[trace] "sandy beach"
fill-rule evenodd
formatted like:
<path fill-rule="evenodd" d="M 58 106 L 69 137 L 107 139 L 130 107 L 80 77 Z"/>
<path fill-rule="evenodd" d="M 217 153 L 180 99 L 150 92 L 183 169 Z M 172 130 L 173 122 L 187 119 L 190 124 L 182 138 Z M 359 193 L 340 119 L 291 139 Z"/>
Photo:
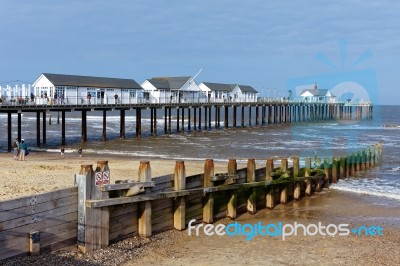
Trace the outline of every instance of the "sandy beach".
<path fill-rule="evenodd" d="M 285 205 L 279 205 L 273 210 L 259 210 L 255 216 L 246 213 L 239 216 L 237 220 L 240 224 L 247 223 L 254 224 L 260 221 L 264 224 L 273 223 L 302 223 L 306 225 L 311 223 L 336 224 L 346 223 L 353 227 L 378 225 L 384 228 L 382 236 L 294 236 L 283 241 L 280 237 L 258 236 L 247 242 L 243 236 L 206 236 L 202 233 L 198 236 L 189 236 L 187 232 L 173 230 L 157 234 L 149 238 L 132 237 L 116 243 L 105 249 L 86 254 L 62 251 L 38 256 L 17 258 L 1 262 L 5 265 L 118 265 L 207 265 L 211 264 L 224 265 L 249 265 L 264 264 L 287 265 L 307 265 L 312 263 L 324 265 L 353 264 L 376 265 L 400 265 L 400 202 L 392 202 L 389 206 L 387 199 L 359 194 L 354 194 L 331 190 L 326 190 L 309 198 L 303 198 L 300 202 L 292 201 Z M 140 160 L 120 157 L 106 158 L 88 155 L 80 159 L 76 154 L 67 154 L 65 158 L 61 158 L 58 153 L 31 153 L 25 162 L 14 161 L 11 154 L 1 154 L 1 168 L 3 172 L 3 186 L 1 190 L 0 201 L 54 190 L 72 186 L 74 174 L 79 172 L 80 164 L 96 164 L 97 160 L 109 159 L 112 182 L 119 179 L 130 179 L 136 176 Z M 172 173 L 176 162 L 169 160 L 151 160 L 153 177 Z M 203 172 L 203 161 L 186 162 L 187 175 Z M 226 163 L 217 163 L 215 171 L 226 171 Z M 217 223 L 228 224 L 234 222 L 228 219 L 221 219 Z"/>
<path fill-rule="evenodd" d="M 77 153 L 66 153 L 64 158 L 58 153 L 32 152 L 26 157 L 26 161 L 21 161 L 13 160 L 13 153 L 4 153 L 0 154 L 0 165 L 2 172 L 2 179 L 3 185 L 0 191 L 0 201 L 2 201 L 25 196 L 38 194 L 69 187 L 74 185 L 73 179 L 74 175 L 79 173 L 81 164 L 92 164 L 94 170 L 98 160 L 108 160 L 111 176 L 111 183 L 115 183 L 116 180 L 124 180 L 137 178 L 140 159 L 114 156 L 110 157 L 105 157 L 85 153 L 83 157 L 79 157 Z M 152 169 L 152 176 L 155 177 L 174 173 L 175 160 L 150 160 L 150 164 Z M 204 161 L 185 161 L 186 173 L 187 176 L 203 172 L 204 165 Z M 215 163 L 215 172 L 226 172 L 227 163 Z"/>

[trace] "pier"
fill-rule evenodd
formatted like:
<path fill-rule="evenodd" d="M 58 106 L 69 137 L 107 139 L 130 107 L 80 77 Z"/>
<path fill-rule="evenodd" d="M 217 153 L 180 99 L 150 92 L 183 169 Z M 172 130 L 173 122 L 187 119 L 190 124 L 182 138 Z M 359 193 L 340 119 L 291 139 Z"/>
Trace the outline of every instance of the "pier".
<path fill-rule="evenodd" d="M 43 105 L 32 105 L 28 104 L 18 105 L 0 105 L 0 113 L 7 113 L 7 147 L 11 152 L 13 134 L 21 140 L 22 113 L 36 113 L 36 143 L 38 147 L 47 143 L 47 123 L 51 124 L 51 113 L 58 112 L 61 116 L 61 135 L 60 145 L 66 145 L 66 130 L 68 126 L 66 119 L 67 113 L 76 112 L 81 112 L 81 140 L 84 144 L 87 140 L 87 117 L 90 112 L 97 111 L 102 111 L 102 133 L 101 137 L 103 141 L 107 141 L 107 112 L 114 111 L 119 111 L 120 123 L 120 139 L 126 139 L 126 123 L 127 111 L 134 110 L 135 114 L 135 138 L 142 138 L 142 118 L 146 113 L 150 118 L 150 135 L 158 135 L 162 129 L 158 128 L 157 121 L 161 116 L 164 120 L 163 134 L 170 134 L 188 131 L 198 131 L 215 129 L 275 125 L 299 122 L 307 122 L 338 119 L 342 120 L 351 119 L 372 119 L 373 103 L 317 102 L 306 102 L 282 100 L 259 99 L 259 102 L 221 102 L 199 103 L 147 103 L 125 104 L 99 104 L 69 105 L 65 104 Z M 12 132 L 12 113 L 17 113 L 17 133 Z M 56 123 L 60 123 L 59 116 Z M 244 117 L 247 112 L 248 118 Z"/>

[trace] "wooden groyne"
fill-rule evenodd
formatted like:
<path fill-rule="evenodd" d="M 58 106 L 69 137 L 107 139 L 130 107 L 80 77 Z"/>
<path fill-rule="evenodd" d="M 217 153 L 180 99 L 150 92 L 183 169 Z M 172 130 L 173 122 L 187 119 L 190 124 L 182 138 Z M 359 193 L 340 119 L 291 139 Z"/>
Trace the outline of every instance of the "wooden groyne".
<path fill-rule="evenodd" d="M 374 167 L 381 162 L 382 155 L 382 144 L 376 144 L 344 156 L 329 158 L 305 158 L 301 160 L 297 157 L 275 159 L 271 158 L 263 160 L 248 159 L 246 167 L 238 169 L 237 159 L 229 159 L 227 166 L 227 172 L 215 173 L 213 159 L 204 160 L 204 173 L 186 176 L 185 161 L 176 161 L 173 174 L 152 178 L 150 161 L 141 161 L 137 177 L 117 180 L 112 184 L 112 170 L 108 166 L 108 161 L 98 161 L 95 168 L 91 165 L 81 165 L 80 173 L 74 177 L 76 186 L 71 188 L 35 196 L 0 202 L 0 259 L 23 255 L 43 253 L 65 248 L 79 249 L 85 253 L 106 247 L 112 242 L 136 235 L 148 237 L 155 233 L 171 229 L 184 230 L 190 220 L 194 219 L 198 222 L 213 223 L 217 218 L 228 217 L 235 219 L 240 213 L 248 212 L 253 214 L 265 208 L 273 209 L 277 204 L 284 204 L 292 200 L 300 200 L 329 187 L 333 183 L 340 179 L 350 177 Z"/>
<path fill-rule="evenodd" d="M 107 141 L 107 112 L 119 111 L 120 129 L 119 138 L 126 139 L 126 118 L 129 114 L 135 117 L 135 137 L 140 138 L 142 134 L 142 118 L 147 115 L 150 119 L 149 135 L 156 135 L 161 133 L 170 134 L 188 131 L 199 131 L 203 130 L 220 129 L 223 121 L 223 128 L 232 128 L 249 126 L 263 126 L 289 123 L 338 119 L 372 119 L 373 104 L 356 104 L 340 102 L 331 103 L 321 102 L 275 101 L 265 101 L 261 102 L 253 102 L 191 103 L 151 104 L 147 103 L 135 104 L 108 104 L 86 105 L 20 105 L 0 106 L 0 113 L 7 113 L 7 136 L 8 150 L 11 151 L 13 138 L 22 138 L 21 132 L 23 121 L 22 113 L 36 113 L 36 143 L 38 147 L 47 143 L 47 123 L 51 124 L 51 114 L 57 115 L 57 123 L 61 122 L 60 145 L 66 145 L 66 131 L 68 126 L 66 119 L 68 113 L 81 112 L 81 141 L 86 143 L 88 134 L 87 125 L 87 116 L 89 112 L 98 111 L 102 113 L 102 126 L 101 137 L 102 141 Z M 12 113 L 17 113 L 17 131 L 15 136 L 12 130 Z M 165 128 L 159 129 L 157 122 L 162 117 Z"/>

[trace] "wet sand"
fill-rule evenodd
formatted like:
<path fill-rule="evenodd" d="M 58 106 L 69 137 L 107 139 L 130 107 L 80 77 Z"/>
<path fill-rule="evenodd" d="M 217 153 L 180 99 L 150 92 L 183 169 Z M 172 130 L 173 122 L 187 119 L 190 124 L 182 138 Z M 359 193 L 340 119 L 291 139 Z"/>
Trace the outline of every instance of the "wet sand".
<path fill-rule="evenodd" d="M 400 202 L 392 202 L 391 206 L 387 205 L 387 201 L 379 198 L 336 191 L 326 191 L 310 198 L 304 198 L 299 202 L 291 202 L 286 205 L 279 205 L 273 210 L 261 210 L 256 215 L 244 214 L 237 219 L 241 224 L 247 223 L 254 224 L 260 222 L 265 225 L 280 222 L 293 224 L 294 222 L 307 224 L 322 222 L 323 226 L 331 223 L 338 225 L 343 223 L 350 224 L 349 228 L 377 225 L 383 227 L 383 236 L 360 236 L 352 234 L 348 236 L 291 236 L 284 241 L 279 237 L 257 236 L 247 242 L 244 236 L 207 236 L 203 234 L 199 236 L 188 236 L 188 232 L 176 232 L 182 238 L 169 248 L 167 252 L 148 249 L 142 252 L 141 256 L 133 261 L 124 263 L 124 265 L 139 265 L 143 264 L 164 265 L 272 265 L 308 265 L 314 263 L 318 265 L 358 264 L 371 265 L 400 265 Z M 227 219 L 218 222 L 225 224 L 233 222 Z"/>

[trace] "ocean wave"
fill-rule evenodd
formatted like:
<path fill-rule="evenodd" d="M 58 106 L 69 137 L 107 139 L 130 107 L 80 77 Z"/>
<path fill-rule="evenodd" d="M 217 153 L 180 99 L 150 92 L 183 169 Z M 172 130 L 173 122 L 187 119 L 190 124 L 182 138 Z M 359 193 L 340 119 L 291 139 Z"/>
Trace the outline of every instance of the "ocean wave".
<path fill-rule="evenodd" d="M 395 172 L 400 171 L 400 167 L 394 167 L 394 168 L 387 170 L 387 171 L 391 172 Z"/>
<path fill-rule="evenodd" d="M 330 188 L 341 191 L 351 192 L 353 193 L 370 195 L 374 196 L 390 198 L 400 200 L 400 187 L 396 187 L 392 185 L 384 184 L 380 183 L 375 180 L 370 180 L 369 179 L 370 183 L 361 182 L 357 184 L 355 183 L 340 182 L 336 184 L 331 184 Z"/>
<path fill-rule="evenodd" d="M 383 127 L 386 128 L 400 129 L 400 125 L 396 124 L 384 124 Z"/>

